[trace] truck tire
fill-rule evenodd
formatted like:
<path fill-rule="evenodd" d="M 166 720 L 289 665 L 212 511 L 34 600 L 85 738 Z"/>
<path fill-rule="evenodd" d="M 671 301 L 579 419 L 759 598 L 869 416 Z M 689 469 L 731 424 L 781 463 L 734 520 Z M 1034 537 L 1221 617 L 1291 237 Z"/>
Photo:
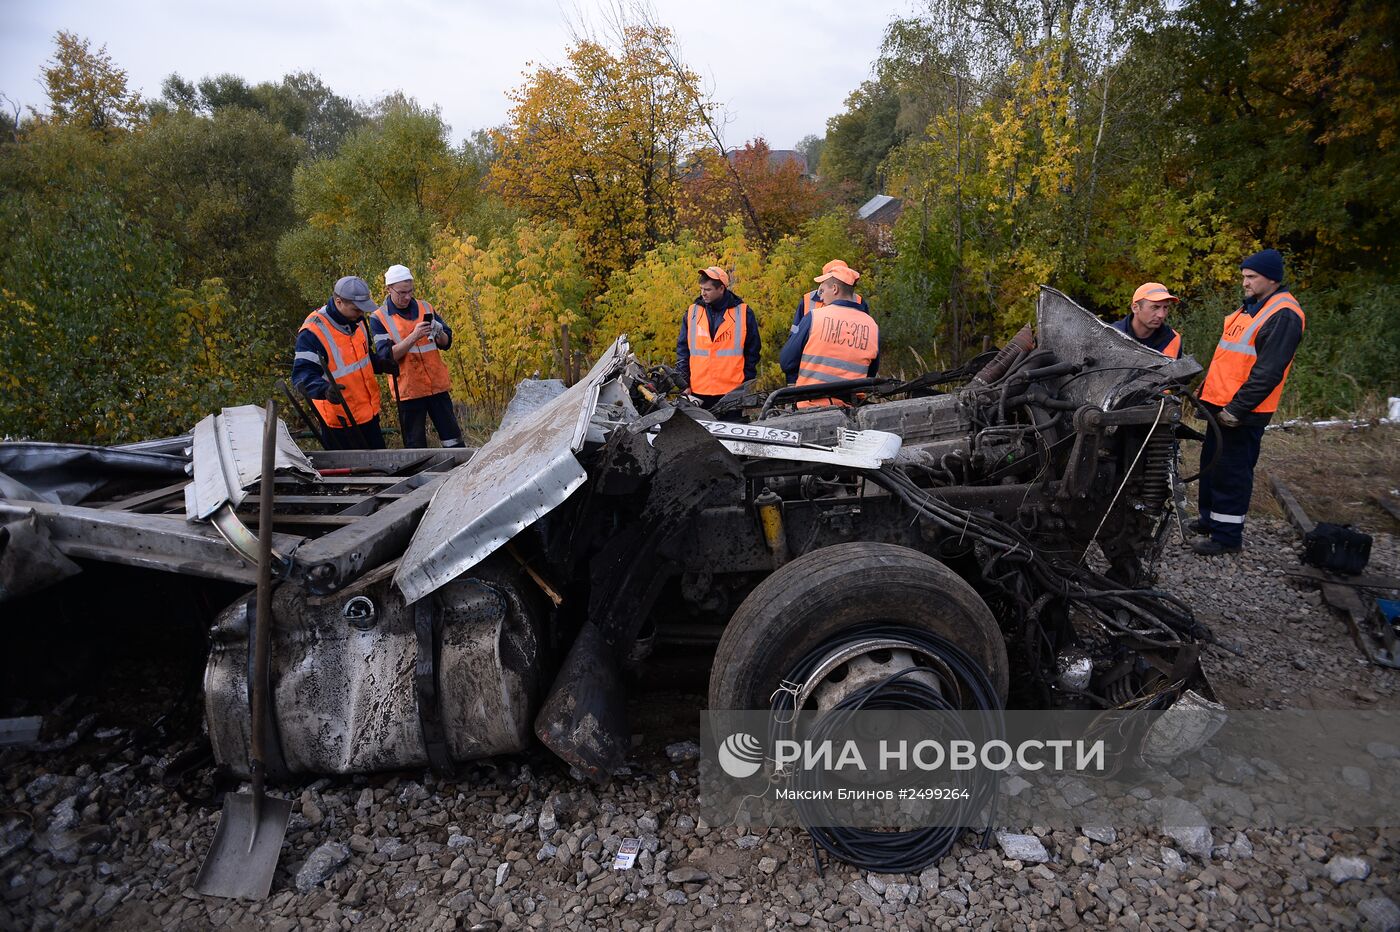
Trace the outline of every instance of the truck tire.
<path fill-rule="evenodd" d="M 756 587 L 731 618 L 718 645 L 709 680 L 709 708 L 713 710 L 757 710 L 769 708 L 771 696 L 782 678 L 810 651 L 847 628 L 869 624 L 903 625 L 934 632 L 954 642 L 983 666 L 1004 701 L 1008 687 L 1008 661 L 1003 635 L 989 609 L 971 586 L 943 564 L 921 552 L 892 544 L 852 541 L 815 550 L 781 567 Z"/>

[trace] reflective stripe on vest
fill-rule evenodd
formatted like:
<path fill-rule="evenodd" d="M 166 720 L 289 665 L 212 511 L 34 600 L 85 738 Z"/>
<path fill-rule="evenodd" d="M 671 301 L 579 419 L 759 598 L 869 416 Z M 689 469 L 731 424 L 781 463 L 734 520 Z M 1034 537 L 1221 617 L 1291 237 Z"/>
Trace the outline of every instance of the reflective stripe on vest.
<path fill-rule="evenodd" d="M 798 386 L 839 382 L 867 377 L 870 365 L 879 353 L 879 327 L 868 314 L 861 310 L 840 305 L 824 306 L 814 308 L 807 338 L 800 361 L 797 382 Z M 835 399 L 827 398 L 799 402 L 799 408 L 846 403 Z"/>
<path fill-rule="evenodd" d="M 1277 313 L 1285 309 L 1296 312 L 1305 327 L 1306 319 L 1300 307 L 1290 293 L 1279 293 L 1270 298 L 1252 318 L 1241 307 L 1224 322 L 1222 335 L 1214 354 L 1200 396 L 1204 401 L 1222 407 L 1229 404 L 1248 378 L 1257 359 L 1256 340 L 1261 327 Z M 1276 410 L 1292 364 L 1290 359 L 1279 382 L 1268 396 L 1255 407 L 1251 413 L 1271 413 Z"/>
<path fill-rule="evenodd" d="M 426 397 L 450 390 L 450 374 L 445 362 L 442 358 L 434 337 L 430 334 L 409 348 L 408 354 L 402 362 L 397 377 L 398 397 L 400 401 Z M 387 298 L 386 303 L 372 313 L 388 333 L 387 339 L 396 344 L 404 339 L 406 335 L 399 327 L 394 314 L 389 313 Z M 434 313 L 431 305 L 420 299 L 418 303 L 420 316 Z"/>
<path fill-rule="evenodd" d="M 744 382 L 744 362 L 743 349 L 745 341 L 748 311 L 746 303 L 726 309 L 719 331 L 712 336 L 709 331 L 709 317 L 703 306 L 693 303 L 687 312 L 687 342 L 690 354 L 690 372 L 691 390 L 700 395 L 724 395 Z"/>
<path fill-rule="evenodd" d="M 330 374 L 336 380 L 370 365 L 370 360 L 367 354 L 347 362 L 341 343 L 336 338 L 336 334 L 344 334 L 318 310 L 308 318 L 302 329 L 312 328 L 327 351 L 331 363 Z M 357 325 L 355 331 L 358 336 L 360 329 Z"/>
<path fill-rule="evenodd" d="M 300 329 L 312 332 L 325 350 L 330 379 L 339 384 L 353 423 L 362 424 L 371 421 L 380 411 L 379 386 L 372 370 L 366 328 L 358 324 L 354 325 L 350 334 L 346 334 L 325 314 L 324 309 L 317 309 L 308 316 Z M 313 404 L 327 425 L 333 428 L 347 428 L 345 407 L 324 399 L 312 399 Z M 316 355 L 304 351 L 295 354 L 298 359 Z M 323 360 L 317 355 L 314 360 L 319 366 Z"/>

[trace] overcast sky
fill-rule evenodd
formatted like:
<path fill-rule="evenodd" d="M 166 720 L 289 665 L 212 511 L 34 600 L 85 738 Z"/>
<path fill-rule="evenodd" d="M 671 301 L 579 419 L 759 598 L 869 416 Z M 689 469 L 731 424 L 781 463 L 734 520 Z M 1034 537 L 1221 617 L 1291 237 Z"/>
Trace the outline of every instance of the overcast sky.
<path fill-rule="evenodd" d="M 47 106 L 38 71 L 52 54 L 54 33 L 63 28 L 89 39 L 94 49 L 103 45 L 143 96 L 159 96 L 162 79 L 174 71 L 189 79 L 231 71 L 253 83 L 311 69 L 335 92 L 353 99 L 372 100 L 399 88 L 424 104 L 437 103 L 457 140 L 475 130 L 503 123 L 508 107 L 505 91 L 519 85 L 530 63 L 559 63 L 569 40 L 568 22 L 581 10 L 596 23 L 599 0 L 395 0 L 55 0 L 0 0 L 0 92 L 25 105 Z M 827 118 L 841 111 L 846 95 L 868 77 L 885 27 L 893 16 L 908 14 L 915 0 L 691 0 L 655 0 L 657 15 L 678 34 L 684 57 L 729 112 L 726 142 L 732 146 L 762 134 L 774 148 L 790 148 L 807 133 L 823 134 Z"/>

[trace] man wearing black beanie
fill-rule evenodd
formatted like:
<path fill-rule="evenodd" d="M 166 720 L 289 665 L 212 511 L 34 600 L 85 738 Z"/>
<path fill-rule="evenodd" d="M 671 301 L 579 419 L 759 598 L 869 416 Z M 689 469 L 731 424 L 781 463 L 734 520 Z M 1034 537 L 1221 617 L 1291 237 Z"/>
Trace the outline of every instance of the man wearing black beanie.
<path fill-rule="evenodd" d="M 1244 523 L 1252 494 L 1253 474 L 1265 428 L 1276 409 L 1305 327 L 1305 314 L 1284 284 L 1283 256 L 1275 249 L 1266 249 L 1246 258 L 1241 266 L 1244 305 L 1224 320 L 1223 332 L 1200 392 L 1201 401 L 1214 413 L 1221 429 L 1219 439 L 1211 431 L 1202 449 L 1202 464 L 1208 464 L 1220 451 L 1214 469 L 1201 475 L 1199 486 L 1200 516 L 1189 528 L 1202 536 L 1191 543 L 1196 553 L 1210 556 L 1242 550 Z"/>

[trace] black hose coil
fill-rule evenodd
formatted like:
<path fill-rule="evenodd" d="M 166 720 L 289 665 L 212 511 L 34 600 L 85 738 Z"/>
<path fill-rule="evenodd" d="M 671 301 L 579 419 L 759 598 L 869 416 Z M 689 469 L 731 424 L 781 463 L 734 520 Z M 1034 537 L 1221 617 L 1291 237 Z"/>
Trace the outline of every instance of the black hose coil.
<path fill-rule="evenodd" d="M 917 652 L 939 658 L 959 681 L 958 688 L 967 708 L 959 709 L 933 687 L 910 677 L 916 672 L 942 676 L 941 671 L 928 666 L 910 667 L 854 693 L 816 720 L 808 739 L 817 741 L 836 730 L 857 711 L 894 710 L 918 710 L 980 712 L 979 734 L 1000 739 L 1005 731 L 1001 698 L 982 665 L 951 641 L 931 632 L 905 626 L 876 624 L 853 628 L 811 650 L 787 675 L 786 682 L 803 684 L 824 658 L 850 644 L 870 639 L 907 641 Z M 884 831 L 835 825 L 827 803 L 819 799 L 803 799 L 800 792 L 794 803 L 799 819 L 815 843 L 836 858 L 866 871 L 894 874 L 918 872 L 939 861 L 985 809 L 990 820 L 983 832 L 984 847 L 994 821 L 999 775 L 995 779 L 970 781 L 968 798 L 956 800 L 956 824 L 925 827 L 907 831 Z M 783 689 L 774 694 L 769 725 L 769 747 L 779 740 L 791 740 L 796 691 Z M 799 770 L 791 777 L 794 790 L 819 789 L 821 778 L 811 771 Z M 967 736 L 960 718 L 951 717 L 950 721 Z"/>

